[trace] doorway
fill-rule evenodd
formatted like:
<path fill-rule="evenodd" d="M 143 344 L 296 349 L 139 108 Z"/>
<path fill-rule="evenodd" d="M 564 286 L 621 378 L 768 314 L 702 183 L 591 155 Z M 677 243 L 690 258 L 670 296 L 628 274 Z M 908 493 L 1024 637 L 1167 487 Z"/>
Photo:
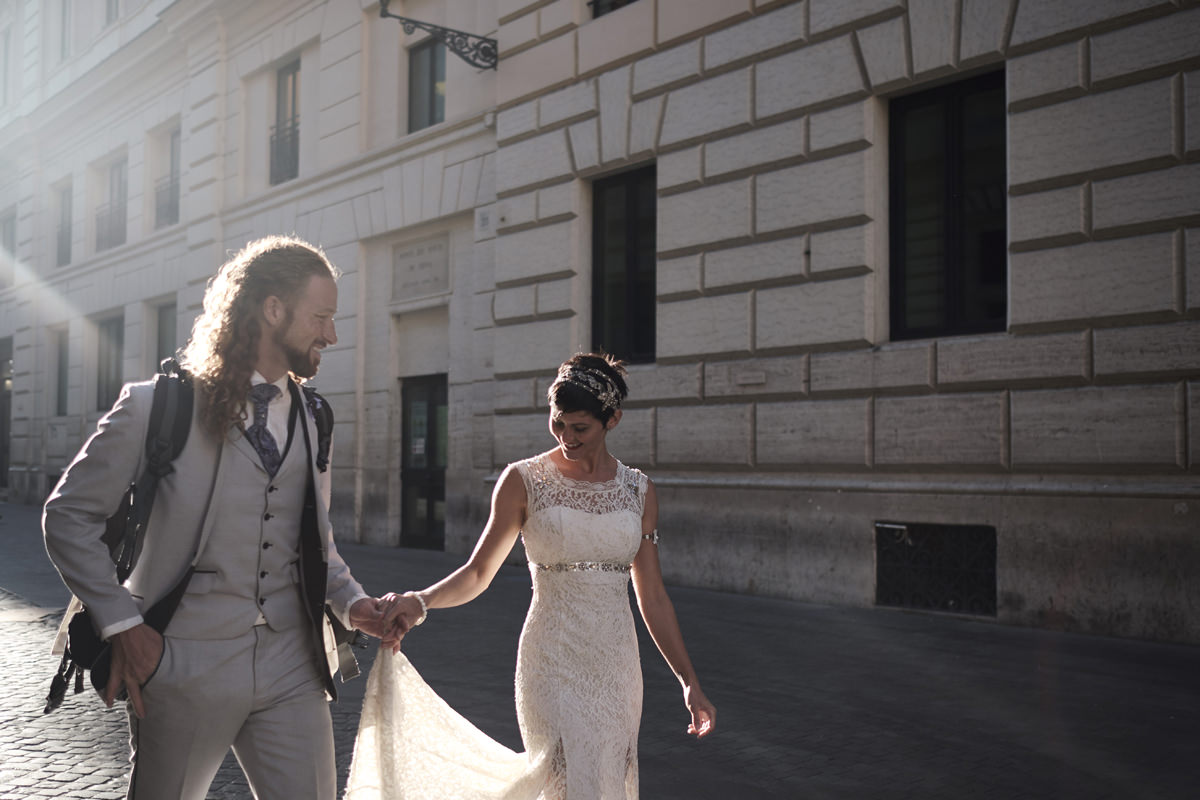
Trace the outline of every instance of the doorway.
<path fill-rule="evenodd" d="M 401 378 L 402 428 L 401 501 L 401 546 L 444 551 L 445 535 L 445 480 L 448 433 L 447 378 L 445 374 Z"/>

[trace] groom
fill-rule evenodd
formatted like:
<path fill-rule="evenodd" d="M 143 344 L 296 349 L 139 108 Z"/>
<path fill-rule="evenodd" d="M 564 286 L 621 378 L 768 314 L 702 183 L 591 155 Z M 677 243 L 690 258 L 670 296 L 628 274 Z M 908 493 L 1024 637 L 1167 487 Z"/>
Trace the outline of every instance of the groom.
<path fill-rule="evenodd" d="M 336 343 L 337 272 L 320 250 L 296 238 L 272 237 L 249 243 L 212 278 L 183 359 L 195 392 L 194 415 L 186 446 L 160 482 L 139 560 L 126 584 L 120 585 L 100 534 L 124 492 L 141 471 L 154 383 L 128 384 L 47 500 L 43 522 L 47 548 L 65 583 L 88 608 L 101 636 L 112 644 L 111 677 L 103 694 L 109 707 L 122 689 L 127 691 L 132 764 L 127 798 L 201 800 L 231 746 L 259 800 L 333 800 L 336 790 L 333 735 L 327 696 L 336 697 L 324 631 L 326 602 L 344 625 L 382 635 L 379 601 L 366 595 L 335 548 L 328 513 L 330 475 L 316 460 L 317 427 L 297 383 L 316 374 L 324 347 Z M 171 592 L 183 592 L 169 623 L 160 631 L 145 623 L 143 614 Z"/>

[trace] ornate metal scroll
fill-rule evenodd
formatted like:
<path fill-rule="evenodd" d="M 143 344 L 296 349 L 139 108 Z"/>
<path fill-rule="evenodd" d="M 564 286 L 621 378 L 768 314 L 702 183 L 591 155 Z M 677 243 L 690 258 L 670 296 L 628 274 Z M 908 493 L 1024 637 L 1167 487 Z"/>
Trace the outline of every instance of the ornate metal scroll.
<path fill-rule="evenodd" d="M 482 69 L 496 69 L 498 60 L 498 45 L 497 40 L 427 23 L 390 13 L 388 9 L 390 0 L 381 0 L 380 18 L 393 18 L 400 21 L 405 33 L 410 35 L 418 29 L 425 31 L 440 41 L 451 51 L 468 63 Z"/>

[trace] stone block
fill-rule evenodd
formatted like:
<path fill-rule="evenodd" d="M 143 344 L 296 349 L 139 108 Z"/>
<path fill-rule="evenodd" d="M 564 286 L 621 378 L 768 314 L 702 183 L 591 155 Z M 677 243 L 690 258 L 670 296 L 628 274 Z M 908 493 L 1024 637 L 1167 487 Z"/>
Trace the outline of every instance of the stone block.
<path fill-rule="evenodd" d="M 870 401 L 866 399 L 761 403 L 756 408 L 755 433 L 756 461 L 760 464 L 783 465 L 862 466 L 867 465 Z"/>
<path fill-rule="evenodd" d="M 874 143 L 875 135 L 874 117 L 879 101 L 873 97 L 865 101 L 856 102 L 826 111 L 812 114 L 809 118 L 809 152 L 815 152 L 848 144 L 870 145 Z"/>
<path fill-rule="evenodd" d="M 759 349 L 832 344 L 870 344 L 873 320 L 868 319 L 868 313 L 874 307 L 873 288 L 863 276 L 770 289 L 763 289 L 755 291 L 755 346 Z"/>
<path fill-rule="evenodd" d="M 608 433 L 606 445 L 623 463 L 649 465 L 654 463 L 655 423 L 656 409 L 624 409 L 618 425 Z"/>
<path fill-rule="evenodd" d="M 657 186 L 660 190 L 691 183 L 699 183 L 702 177 L 701 152 L 701 146 L 696 146 L 661 155 L 657 160 L 656 169 Z"/>
<path fill-rule="evenodd" d="M 633 66 L 633 94 L 638 95 L 699 75 L 701 67 L 701 38 L 667 49 L 638 60 Z"/>
<path fill-rule="evenodd" d="M 561 31 L 566 28 L 580 24 L 580 12 L 586 10 L 574 0 L 556 0 L 538 10 L 538 17 L 539 35 L 545 36 Z"/>
<path fill-rule="evenodd" d="M 902 343 L 886 345 L 878 349 L 813 354 L 810 364 L 810 389 L 812 393 L 837 392 L 867 392 L 898 389 L 927 390 L 933 388 L 933 347 L 927 343 Z"/>
<path fill-rule="evenodd" d="M 802 109 L 812 105 L 859 94 L 865 90 L 850 37 L 845 36 L 808 46 L 759 63 L 755 67 L 755 112 L 757 119 Z M 805 76 L 799 81 L 796 76 Z"/>
<path fill-rule="evenodd" d="M 875 227 L 874 222 L 852 227 L 811 233 L 809 241 L 809 275 L 816 276 L 833 271 L 858 268 L 875 268 Z"/>
<path fill-rule="evenodd" d="M 657 463 L 661 465 L 703 465 L 749 464 L 751 449 L 751 407 L 747 404 L 726 404 L 709 406 L 685 406 L 665 409 L 657 417 Z"/>
<path fill-rule="evenodd" d="M 804 118 L 799 118 L 710 141 L 704 145 L 704 173 L 706 177 L 712 177 L 777 161 L 801 157 L 806 151 L 806 127 Z"/>
<path fill-rule="evenodd" d="M 510 414 L 498 415 L 493 422 L 493 436 L 491 448 L 495 462 L 499 464 L 505 464 L 527 458 L 533 453 L 540 452 L 552 444 L 545 415 L 541 413 L 534 414 Z"/>
<path fill-rule="evenodd" d="M 1162 170 L 1095 182 L 1093 186 L 1093 206 L 1092 217 L 1094 230 L 1099 231 L 1110 227 L 1191 217 L 1200 212 L 1200 164 L 1186 164 Z"/>
<path fill-rule="evenodd" d="M 537 192 L 527 192 L 522 194 L 505 197 L 497 202 L 498 228 L 502 229 L 527 224 L 533 222 L 537 219 Z"/>
<path fill-rule="evenodd" d="M 866 205 L 870 163 L 867 151 L 859 151 L 835 157 L 806 163 L 761 175 L 757 178 L 755 187 L 756 233 L 792 228 L 836 220 L 860 220 L 868 215 Z"/>
<path fill-rule="evenodd" d="M 657 21 L 658 43 L 662 44 L 731 19 L 748 14 L 748 5 L 740 0 L 733 2 L 729 0 L 658 0 L 657 7 L 658 12 Z"/>
<path fill-rule="evenodd" d="M 672 91 L 668 94 L 659 139 L 659 147 L 710 135 L 716 132 L 750 124 L 751 117 L 751 71 L 748 67 Z"/>
<path fill-rule="evenodd" d="M 1060 0 L 1060 2 L 1040 3 L 1019 3 L 1009 46 L 1017 46 L 1070 31 L 1080 30 L 1106 20 L 1162 4 L 1160 0 Z"/>
<path fill-rule="evenodd" d="M 497 139 L 502 142 L 514 137 L 535 131 L 538 127 L 537 114 L 537 100 L 531 101 L 502 110 L 497 113 L 496 124 L 496 131 Z"/>
<path fill-rule="evenodd" d="M 1185 252 L 1187 296 L 1186 301 L 1188 309 L 1195 309 L 1200 308 L 1200 228 L 1188 228 L 1185 233 Z"/>
<path fill-rule="evenodd" d="M 1200 71 L 1193 71 L 1184 74 L 1184 104 L 1185 130 L 1184 134 L 1186 150 L 1190 153 L 1200 150 Z"/>
<path fill-rule="evenodd" d="M 500 24 L 496 37 L 498 44 L 498 52 L 505 57 L 529 46 L 537 41 L 538 37 L 537 14 L 527 14 Z"/>
<path fill-rule="evenodd" d="M 581 198 L 582 182 L 572 180 L 553 186 L 544 188 L 537 191 L 537 215 L 540 220 L 565 215 L 575 215 L 579 213 L 579 202 Z"/>
<path fill-rule="evenodd" d="M 602 164 L 625 158 L 628 152 L 628 130 L 630 107 L 629 91 L 631 68 L 627 66 L 602 74 L 598 79 L 598 95 L 600 114 L 600 151 Z"/>
<path fill-rule="evenodd" d="M 882 465 L 1002 466 L 1006 407 L 1004 395 L 1000 393 L 958 394 L 911 397 L 880 397 L 875 400 L 874 439 L 875 464 Z"/>
<path fill-rule="evenodd" d="M 567 32 L 502 60 L 501 70 L 504 78 L 496 83 L 497 105 L 507 105 L 513 101 L 528 97 L 555 85 L 569 80 L 575 76 L 576 47 L 576 32 Z"/>
<path fill-rule="evenodd" d="M 659 252 L 750 235 L 750 180 L 738 180 L 659 198 L 657 244 Z"/>
<path fill-rule="evenodd" d="M 1177 443 L 1183 430 L 1183 408 L 1179 407 L 1177 388 L 1173 385 L 1099 387 L 1013 392 L 1011 397 L 1012 461 L 1014 468 L 1041 466 L 1084 466 L 1088 465 L 1178 467 Z"/>
<path fill-rule="evenodd" d="M 510 144 L 498 149 L 496 155 L 496 190 L 500 193 L 507 193 L 519 188 L 571 175 L 572 169 L 565 133 L 561 129 L 552 132 Z"/>
<path fill-rule="evenodd" d="M 662 95 L 633 103 L 630 112 L 629 143 L 628 156 L 633 158 L 654 152 L 657 147 L 657 139 L 660 127 L 665 96 Z"/>
<path fill-rule="evenodd" d="M 709 34 L 704 40 L 704 69 L 709 70 L 746 58 L 756 57 L 764 52 L 805 38 L 805 2 L 797 2 Z"/>
<path fill-rule="evenodd" d="M 651 365 L 630 365 L 627 382 L 630 390 L 627 402 L 640 404 L 702 399 L 701 382 L 702 369 L 700 364 L 684 364 L 672 365 L 655 364 Z"/>
<path fill-rule="evenodd" d="M 536 408 L 535 395 L 536 381 L 532 378 L 521 378 L 510 380 L 496 380 L 491 382 L 492 390 L 492 408 L 474 408 L 475 414 L 491 413 L 499 411 L 527 410 Z"/>
<path fill-rule="evenodd" d="M 908 60 L 908 40 L 903 17 L 897 17 L 856 32 L 870 85 L 875 90 L 911 78 Z"/>
<path fill-rule="evenodd" d="M 1072 42 L 1058 46 L 1009 59 L 1006 64 L 1006 78 L 1008 101 L 1013 102 L 1060 92 L 1085 89 L 1086 49 L 1083 42 Z"/>
<path fill-rule="evenodd" d="M 960 34 L 960 61 L 968 61 L 977 57 L 1002 53 L 1010 3 L 993 0 L 963 0 Z"/>
<path fill-rule="evenodd" d="M 501 235 L 496 239 L 496 255 L 495 278 L 497 285 L 528 280 L 545 276 L 557 276 L 570 272 L 572 267 L 577 223 L 573 221 L 565 221 L 544 226 Z"/>
<path fill-rule="evenodd" d="M 648 53 L 654 49 L 654 3 L 632 3 L 613 12 L 587 22 L 578 28 L 579 46 L 578 64 L 579 74 L 584 75 L 609 65 L 644 53 Z"/>
<path fill-rule="evenodd" d="M 740 293 L 659 303 L 656 329 L 657 353 L 660 360 L 688 356 L 707 356 L 730 353 L 749 353 L 751 346 L 751 297 Z"/>
<path fill-rule="evenodd" d="M 597 110 L 596 87 L 594 80 L 585 80 L 570 85 L 540 98 L 538 102 L 538 118 L 540 126 L 545 127 L 553 125 L 559 122 L 593 113 Z"/>
<path fill-rule="evenodd" d="M 845 26 L 890 11 L 900 12 L 904 6 L 903 0 L 809 0 L 810 35 L 814 35 Z"/>
<path fill-rule="evenodd" d="M 1011 185 L 1169 156 L 1174 153 L 1171 80 L 1165 79 L 1078 98 L 1049 106 L 1009 115 L 1009 169 Z"/>
<path fill-rule="evenodd" d="M 1066 381 L 1081 382 L 1087 379 L 1088 361 L 1087 335 L 1083 333 L 1073 332 L 1058 334 L 1015 336 L 1007 334 L 993 334 L 982 336 L 943 338 L 937 342 L 936 385 L 961 387 L 965 385 L 992 384 L 1010 386 L 1051 381 Z"/>
<path fill-rule="evenodd" d="M 952 0 L 908 0 L 908 15 L 914 73 L 918 76 L 937 69 L 952 67 L 954 58 L 954 46 L 956 35 L 956 3 Z"/>
<path fill-rule="evenodd" d="M 493 362 L 495 373 L 499 377 L 555 370 L 564 359 L 570 356 L 576 338 L 572 326 L 572 319 L 560 318 L 495 327 L 490 333 L 493 345 Z"/>
<path fill-rule="evenodd" d="M 492 318 L 497 323 L 503 323 L 526 319 L 532 319 L 536 313 L 536 289 L 534 284 L 527 284 L 521 286 L 497 289 L 493 295 Z"/>
<path fill-rule="evenodd" d="M 1101 318 L 1120 315 L 1173 310 L 1175 306 L 1174 249 L 1172 234 L 1163 233 L 1010 255 L 1010 322 L 1015 326 L 1034 323 Z"/>
<path fill-rule="evenodd" d="M 537 0 L 496 0 L 496 11 L 499 22 L 506 22 L 518 15 L 532 13 L 541 3 Z"/>
<path fill-rule="evenodd" d="M 1098 329 L 1093 334 L 1094 371 L 1097 378 L 1142 375 L 1163 377 L 1200 374 L 1200 321 L 1180 321 L 1172 324 Z"/>
<path fill-rule="evenodd" d="M 732 361 L 706 361 L 704 365 L 704 397 L 712 398 L 764 395 L 803 395 L 808 393 L 808 355 L 740 359 Z"/>
<path fill-rule="evenodd" d="M 586 171 L 597 167 L 600 163 L 598 119 L 589 119 L 570 126 L 568 133 L 574 170 L 578 172 Z"/>
<path fill-rule="evenodd" d="M 803 277 L 805 262 L 805 237 L 801 236 L 728 249 L 710 251 L 705 254 L 704 267 L 704 287 L 708 289 L 782 279 Z"/>
<path fill-rule="evenodd" d="M 1086 189 L 1084 184 L 1030 194 L 1011 196 L 1009 200 L 1009 242 L 1021 242 L 1056 236 L 1086 234 Z"/>
<path fill-rule="evenodd" d="M 1195 58 L 1200 37 L 1200 9 L 1192 9 L 1090 37 L 1091 77 L 1092 81 L 1100 81 L 1148 69 Z"/>
<path fill-rule="evenodd" d="M 568 312 L 573 310 L 572 295 L 575 283 L 573 278 L 541 282 L 537 284 L 536 303 L 536 310 L 538 315 L 543 315 Z"/>
<path fill-rule="evenodd" d="M 660 259 L 657 264 L 656 277 L 656 292 L 659 297 L 681 294 L 699 293 L 701 289 L 701 255 L 697 253 L 679 258 L 667 259 Z"/>

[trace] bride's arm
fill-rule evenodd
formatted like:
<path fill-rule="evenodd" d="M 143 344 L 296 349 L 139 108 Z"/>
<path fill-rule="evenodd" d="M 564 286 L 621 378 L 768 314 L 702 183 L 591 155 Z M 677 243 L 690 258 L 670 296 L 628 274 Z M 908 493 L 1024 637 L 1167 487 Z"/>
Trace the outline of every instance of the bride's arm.
<path fill-rule="evenodd" d="M 503 472 L 493 493 L 489 519 L 473 552 L 465 564 L 436 583 L 419 592 L 402 595 L 389 594 L 381 598 L 385 605 L 384 627 L 395 623 L 397 629 L 393 637 L 385 638 L 384 644 L 392 646 L 394 652 L 399 650 L 399 639 L 424 616 L 425 609 L 452 607 L 470 602 L 488 587 L 514 545 L 525 520 L 526 492 L 522 477 L 514 466 L 510 465 Z"/>
<path fill-rule="evenodd" d="M 631 573 L 640 612 L 648 630 L 657 647 L 683 687 L 685 703 L 692 716 L 687 732 L 702 738 L 714 730 L 716 711 L 703 692 L 687 652 L 672 603 L 664 587 L 656 543 L 644 537 L 633 563 Z M 657 499 L 653 483 L 648 483 L 642 523 L 643 536 L 651 536 L 657 527 Z"/>

